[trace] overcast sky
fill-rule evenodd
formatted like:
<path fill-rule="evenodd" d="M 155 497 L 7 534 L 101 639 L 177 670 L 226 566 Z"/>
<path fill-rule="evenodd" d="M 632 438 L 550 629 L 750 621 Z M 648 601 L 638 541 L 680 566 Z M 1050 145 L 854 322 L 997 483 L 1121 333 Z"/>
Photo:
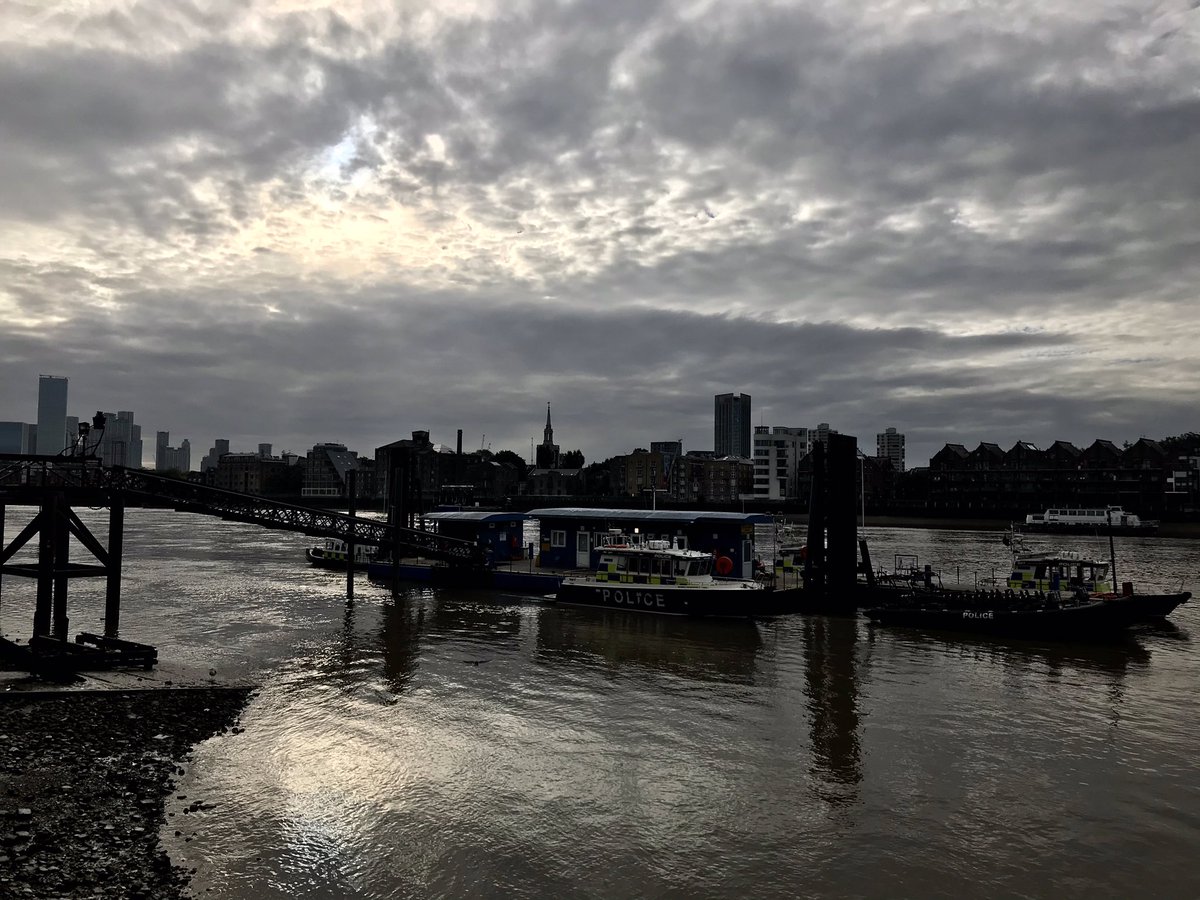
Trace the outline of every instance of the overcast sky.
<path fill-rule="evenodd" d="M 245 451 L 264 441 L 301 454 L 316 441 L 341 441 L 361 453 L 424 428 L 435 441 L 529 452 L 552 402 L 556 442 L 593 460 L 679 437 L 688 449 L 712 449 L 714 393 L 750 392 L 755 424 L 810 426 L 826 421 L 874 453 L 876 433 L 891 425 L 907 434 L 909 465 L 921 465 L 945 443 L 1129 440 L 1200 430 L 1200 0 L 997 0 L 993 2 L 655 2 L 651 0 L 435 2 L 58 2 L 6 0 L 0 21 L 0 419 L 35 421 L 38 373 L 70 377 L 70 414 L 134 409 L 151 456 L 156 429 L 192 440 L 194 465 L 218 436 Z"/>

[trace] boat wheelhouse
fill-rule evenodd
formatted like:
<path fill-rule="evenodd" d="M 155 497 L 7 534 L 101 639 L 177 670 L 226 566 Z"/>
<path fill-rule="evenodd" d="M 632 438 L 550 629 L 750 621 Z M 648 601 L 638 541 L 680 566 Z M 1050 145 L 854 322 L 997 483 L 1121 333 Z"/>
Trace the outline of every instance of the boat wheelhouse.
<path fill-rule="evenodd" d="M 1012 570 L 1007 581 L 1007 587 L 1015 591 L 1040 592 L 1084 590 L 1089 594 L 1114 592 L 1114 585 L 1109 576 L 1109 563 L 1073 551 L 1057 550 L 1048 551 L 1018 552 L 1014 554 Z"/>
<path fill-rule="evenodd" d="M 1108 506 L 1085 508 L 1049 508 L 1043 512 L 1026 515 L 1025 530 L 1037 532 L 1062 532 L 1095 533 L 1111 531 L 1118 533 L 1154 533 L 1158 527 L 1158 521 L 1143 520 L 1135 514 L 1124 511 L 1121 506 Z"/>

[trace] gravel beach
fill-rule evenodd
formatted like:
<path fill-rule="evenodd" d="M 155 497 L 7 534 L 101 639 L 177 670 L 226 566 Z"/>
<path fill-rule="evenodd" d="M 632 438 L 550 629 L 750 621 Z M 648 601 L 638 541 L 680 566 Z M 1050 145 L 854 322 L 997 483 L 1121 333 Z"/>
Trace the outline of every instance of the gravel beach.
<path fill-rule="evenodd" d="M 180 688 L 164 690 L 94 691 L 0 694 L 0 898 L 107 898 L 130 900 L 184 897 L 190 873 L 172 864 L 159 842 L 159 830 L 166 820 L 165 803 L 195 744 L 234 727 L 251 691 L 244 688 Z M 200 797 L 192 799 L 188 809 L 207 808 Z M 169 822 L 189 836 L 184 822 Z"/>

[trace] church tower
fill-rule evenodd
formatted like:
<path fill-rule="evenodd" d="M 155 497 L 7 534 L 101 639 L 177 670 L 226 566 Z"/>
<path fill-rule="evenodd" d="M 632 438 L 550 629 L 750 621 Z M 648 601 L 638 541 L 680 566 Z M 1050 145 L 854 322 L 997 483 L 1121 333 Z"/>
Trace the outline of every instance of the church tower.
<path fill-rule="evenodd" d="M 560 452 L 559 446 L 553 442 L 553 430 L 551 422 L 550 404 L 547 403 L 547 415 L 543 442 L 536 448 L 535 467 L 541 469 L 552 469 L 559 468 Z"/>

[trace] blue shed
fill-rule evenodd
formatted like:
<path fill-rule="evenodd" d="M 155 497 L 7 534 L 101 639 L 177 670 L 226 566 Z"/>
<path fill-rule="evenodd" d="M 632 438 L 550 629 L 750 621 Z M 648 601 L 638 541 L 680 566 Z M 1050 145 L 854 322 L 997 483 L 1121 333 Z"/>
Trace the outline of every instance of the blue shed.
<path fill-rule="evenodd" d="M 615 529 L 630 535 L 637 534 L 645 538 L 673 540 L 682 536 L 687 548 L 729 557 L 733 563 L 732 574 L 737 577 L 753 578 L 754 525 L 773 523 L 772 518 L 767 514 L 699 511 L 602 509 L 563 507 L 530 510 L 526 516 L 539 519 L 539 566 L 551 568 L 580 568 L 593 566 L 592 552 L 609 532 Z"/>
<path fill-rule="evenodd" d="M 527 517 L 524 513 L 470 510 L 427 513 L 424 518 L 431 523 L 439 534 L 477 543 L 494 563 L 524 559 L 523 522 Z"/>

